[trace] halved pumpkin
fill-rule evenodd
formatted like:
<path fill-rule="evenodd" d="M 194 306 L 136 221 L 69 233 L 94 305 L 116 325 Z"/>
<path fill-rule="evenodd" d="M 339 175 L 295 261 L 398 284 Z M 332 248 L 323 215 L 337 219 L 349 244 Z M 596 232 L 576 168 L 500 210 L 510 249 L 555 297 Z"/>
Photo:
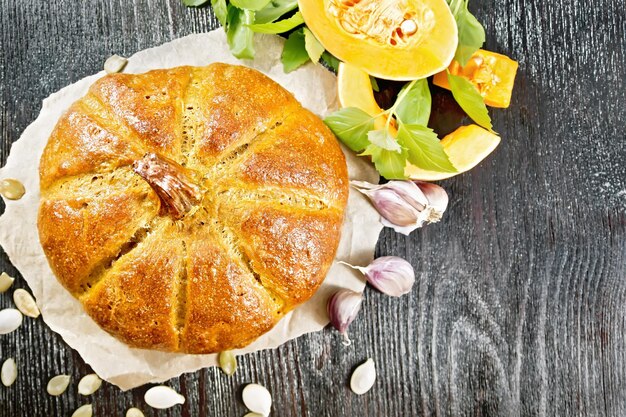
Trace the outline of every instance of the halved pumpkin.
<path fill-rule="evenodd" d="M 458 172 L 454 173 L 448 173 L 424 170 L 409 163 L 405 169 L 405 174 L 410 178 L 415 180 L 430 181 L 435 181 L 445 179 L 459 174 L 468 171 L 476 166 L 492 152 L 493 152 L 500 142 L 500 137 L 477 125 L 470 125 L 466 126 L 462 126 L 450 134 L 444 137 L 441 142 L 446 153 Z"/>
<path fill-rule="evenodd" d="M 363 70 L 367 73 L 378 78 L 394 80 L 410 80 L 424 78 L 439 72 L 448 67 L 453 57 L 458 44 L 456 23 L 445 0 L 298 0 L 299 9 L 308 27 L 327 50 L 339 59 Z"/>
<path fill-rule="evenodd" d="M 518 67 L 518 63 L 504 55 L 480 49 L 471 57 L 463 68 L 457 61 L 452 61 L 448 69 L 452 74 L 463 76 L 470 80 L 476 87 L 483 97 L 486 104 L 492 107 L 507 108 L 510 104 L 515 78 Z M 450 89 L 446 71 L 442 71 L 434 76 L 433 83 L 443 88 Z"/>

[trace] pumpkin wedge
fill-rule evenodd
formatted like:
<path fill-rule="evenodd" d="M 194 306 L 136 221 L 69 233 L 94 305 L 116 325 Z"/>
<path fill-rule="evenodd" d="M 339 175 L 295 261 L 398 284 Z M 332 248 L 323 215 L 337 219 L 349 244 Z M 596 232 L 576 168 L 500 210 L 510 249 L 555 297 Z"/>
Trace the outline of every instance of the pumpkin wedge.
<path fill-rule="evenodd" d="M 518 63 L 504 55 L 480 49 L 470 58 L 463 68 L 457 61 L 452 61 L 448 69 L 452 74 L 462 76 L 470 80 L 476 87 L 483 97 L 486 104 L 492 107 L 503 108 L 509 107 L 516 74 L 518 67 Z M 447 76 L 447 72 L 444 71 L 435 75 L 432 80 L 434 84 L 443 88 L 450 89 Z"/>
<path fill-rule="evenodd" d="M 424 170 L 408 163 L 404 173 L 410 178 L 415 180 L 430 181 L 442 180 L 459 174 L 468 171 L 476 166 L 490 154 L 497 147 L 500 142 L 500 137 L 477 125 L 470 125 L 466 126 L 462 126 L 442 139 L 441 142 L 446 153 L 458 172 L 454 173 L 448 173 Z"/>
<path fill-rule="evenodd" d="M 444 70 L 451 62 L 458 44 L 456 22 L 445 0 L 298 0 L 299 9 L 308 27 L 327 50 L 339 59 L 352 65 L 375 77 L 393 80 L 410 80 L 424 78 Z"/>

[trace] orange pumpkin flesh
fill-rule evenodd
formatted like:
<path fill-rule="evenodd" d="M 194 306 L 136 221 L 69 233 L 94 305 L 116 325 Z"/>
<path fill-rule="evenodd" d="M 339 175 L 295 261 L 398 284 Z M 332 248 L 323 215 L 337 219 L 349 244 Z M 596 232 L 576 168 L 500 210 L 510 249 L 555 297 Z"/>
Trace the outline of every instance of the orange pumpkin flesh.
<path fill-rule="evenodd" d="M 410 80 L 428 77 L 446 68 L 452 60 L 458 43 L 456 23 L 445 0 L 298 0 L 299 8 L 308 27 L 327 50 L 342 61 L 349 63 L 375 77 L 393 80 Z"/>
<path fill-rule="evenodd" d="M 483 97 L 486 104 L 492 107 L 507 108 L 510 104 L 514 82 L 518 66 L 517 62 L 503 55 L 488 51 L 482 50 L 478 50 L 470 59 L 463 68 L 457 61 L 453 61 L 449 66 L 448 70 L 451 74 L 463 76 L 469 79 L 476 87 Z M 434 84 L 443 88 L 450 89 L 446 71 L 442 71 L 434 76 L 433 81 Z"/>

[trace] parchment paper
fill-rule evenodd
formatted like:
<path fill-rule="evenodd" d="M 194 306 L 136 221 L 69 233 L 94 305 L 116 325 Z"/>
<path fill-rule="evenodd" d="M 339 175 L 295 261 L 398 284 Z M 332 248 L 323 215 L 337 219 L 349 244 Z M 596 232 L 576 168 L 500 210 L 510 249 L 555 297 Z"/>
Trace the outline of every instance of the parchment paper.
<path fill-rule="evenodd" d="M 147 383 L 164 381 L 181 374 L 216 364 L 216 355 L 196 355 L 169 353 L 130 348 L 101 329 L 84 311 L 81 305 L 58 283 L 49 266 L 39 242 L 36 222 L 39 202 L 39 160 L 48 138 L 59 117 L 75 101 L 84 95 L 91 84 L 105 73 L 101 72 L 68 86 L 44 100 L 40 115 L 24 132 L 20 139 L 13 144 L 6 166 L 0 170 L 0 178 L 16 178 L 24 184 L 27 191 L 24 197 L 17 201 L 6 201 L 6 211 L 0 219 L 0 243 L 13 263 L 29 284 L 46 324 L 61 336 L 69 346 L 75 349 L 100 377 L 126 390 Z M 257 58 L 253 61 L 239 61 L 230 54 L 223 31 L 219 29 L 208 33 L 188 36 L 154 48 L 142 51 L 132 56 L 124 72 L 139 73 L 153 69 L 187 65 L 203 66 L 215 62 L 246 64 L 266 74 L 293 93 L 302 104 L 321 117 L 336 109 L 336 85 L 334 75 L 321 66 L 310 63 L 290 74 L 284 74 L 280 60 L 283 40 L 271 35 L 256 36 Z M 361 276 L 335 262 L 322 286 L 312 299 L 285 316 L 272 330 L 247 347 L 237 352 L 238 354 L 276 347 L 303 334 L 321 330 L 328 322 L 326 307 L 327 298 L 338 286 L 362 292 L 365 284 Z M 336 259 L 363 265 L 371 261 L 380 230 L 379 215 L 361 195 L 351 190 L 342 236 Z M 346 151 L 350 178 L 378 183 L 378 176 L 373 167 Z"/>

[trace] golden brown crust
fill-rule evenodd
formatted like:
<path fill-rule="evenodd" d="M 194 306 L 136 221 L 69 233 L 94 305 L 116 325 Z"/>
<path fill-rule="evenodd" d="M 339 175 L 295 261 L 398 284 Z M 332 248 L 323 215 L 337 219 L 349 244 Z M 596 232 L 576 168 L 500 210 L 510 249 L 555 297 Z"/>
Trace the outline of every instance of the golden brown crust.
<path fill-rule="evenodd" d="M 87 312 L 101 327 L 131 346 L 194 353 L 209 353 L 245 346 L 275 325 L 291 309 L 310 298 L 322 282 L 337 249 L 348 192 L 347 170 L 344 157 L 333 135 L 317 117 L 301 107 L 287 91 L 257 71 L 237 66 L 214 64 L 205 68 L 183 67 L 137 75 L 119 74 L 104 77 L 92 86 L 88 95 L 74 104 L 59 121 L 41 158 L 40 173 L 42 198 L 38 224 L 41 243 L 58 280 L 83 303 Z M 158 170 L 151 170 L 151 163 L 169 166 L 181 174 L 166 181 L 158 181 Z M 171 216 L 171 210 L 164 210 L 168 199 L 189 204 L 180 216 Z M 185 202 L 188 187 L 198 187 L 202 197 Z M 140 175 L 131 166 L 143 159 Z"/>

